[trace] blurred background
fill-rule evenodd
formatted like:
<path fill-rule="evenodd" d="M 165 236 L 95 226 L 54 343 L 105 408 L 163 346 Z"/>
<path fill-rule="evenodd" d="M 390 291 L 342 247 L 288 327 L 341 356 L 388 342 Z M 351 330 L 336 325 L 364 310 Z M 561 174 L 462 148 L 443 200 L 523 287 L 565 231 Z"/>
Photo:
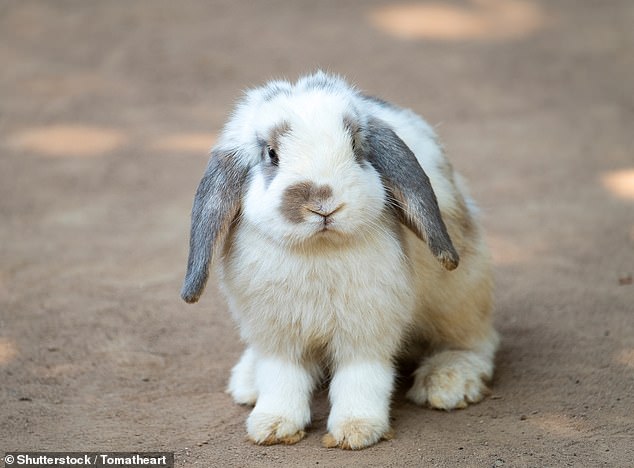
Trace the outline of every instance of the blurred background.
<path fill-rule="evenodd" d="M 443 0 L 392 2 L 384 0 L 264 1 L 66 1 L 3 0 L 0 4 L 0 386 L 0 449 L 113 450 L 175 450 L 179 466 L 252 466 L 324 464 L 475 466 L 625 466 L 631 462 L 634 431 L 634 156 L 634 3 L 629 0 Z M 466 176 L 480 206 L 493 253 L 497 280 L 497 324 L 503 336 L 492 398 L 467 410 L 445 414 L 412 406 L 396 393 L 393 410 L 396 439 L 355 455 L 319 448 L 328 410 L 326 391 L 318 392 L 310 437 L 293 447 L 258 448 L 244 441 L 246 409 L 235 406 L 222 390 L 241 346 L 223 300 L 213 283 L 199 305 L 187 306 L 177 297 L 186 261 L 191 201 L 216 136 L 241 91 L 277 77 L 292 79 L 319 68 L 344 75 L 363 90 L 419 112 L 436 128 L 456 169 Z"/>

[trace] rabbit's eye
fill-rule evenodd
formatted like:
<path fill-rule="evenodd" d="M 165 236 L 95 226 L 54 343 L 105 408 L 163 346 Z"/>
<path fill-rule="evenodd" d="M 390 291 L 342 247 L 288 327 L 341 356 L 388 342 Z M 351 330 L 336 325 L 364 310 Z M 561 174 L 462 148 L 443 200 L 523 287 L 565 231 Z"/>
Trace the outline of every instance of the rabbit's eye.
<path fill-rule="evenodd" d="M 268 156 L 272 164 L 276 166 L 279 164 L 279 160 L 276 151 L 272 148 L 268 147 Z"/>

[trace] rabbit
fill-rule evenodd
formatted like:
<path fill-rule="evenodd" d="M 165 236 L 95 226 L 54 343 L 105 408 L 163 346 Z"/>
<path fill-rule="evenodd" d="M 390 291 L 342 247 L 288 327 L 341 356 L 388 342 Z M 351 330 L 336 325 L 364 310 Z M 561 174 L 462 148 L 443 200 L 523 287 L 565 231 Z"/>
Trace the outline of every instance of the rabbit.
<path fill-rule="evenodd" d="M 392 436 L 389 414 L 398 363 L 409 360 L 418 366 L 406 398 L 420 405 L 449 410 L 480 401 L 488 392 L 487 384 L 492 377 L 498 336 L 492 325 L 492 265 L 477 210 L 462 179 L 447 160 L 432 128 L 418 114 L 365 94 L 339 76 L 317 71 L 292 82 L 277 80 L 246 92 L 221 132 L 195 196 L 192 210 L 189 258 L 181 295 L 188 304 L 198 301 L 205 287 L 211 263 L 247 349 L 232 370 L 227 391 L 237 403 L 254 406 L 246 422 L 248 437 L 257 444 L 293 444 L 304 438 L 311 419 L 310 396 L 318 383 L 328 379 L 331 406 L 323 446 L 360 450 Z"/>

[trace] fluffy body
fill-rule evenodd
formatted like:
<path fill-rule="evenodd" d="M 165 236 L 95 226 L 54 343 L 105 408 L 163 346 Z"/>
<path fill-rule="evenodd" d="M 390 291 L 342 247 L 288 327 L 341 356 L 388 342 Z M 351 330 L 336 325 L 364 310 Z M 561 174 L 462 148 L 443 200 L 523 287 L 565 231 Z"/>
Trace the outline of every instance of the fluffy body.
<path fill-rule="evenodd" d="M 302 439 L 310 419 L 310 396 L 316 384 L 326 375 L 330 375 L 331 410 L 324 445 L 353 449 L 366 447 L 390 436 L 389 409 L 397 359 L 413 359 L 420 363 L 407 398 L 417 403 L 447 410 L 479 401 L 486 394 L 486 381 L 492 377 L 497 336 L 491 324 L 492 282 L 489 256 L 475 208 L 462 182 L 446 159 L 431 127 L 414 113 L 361 94 L 339 78 L 317 73 L 294 84 L 278 81 L 248 92 L 223 131 L 215 152 L 231 154 L 246 171 L 238 208 L 226 227 L 220 222 L 221 246 L 215 246 L 217 274 L 247 350 L 232 372 L 228 390 L 237 403 L 255 405 L 247 421 L 248 436 L 258 444 L 294 443 Z M 429 179 L 442 220 L 439 232 L 445 229 L 461 259 L 459 268 L 431 252 L 431 233 L 416 228 L 415 216 L 398 182 L 389 185 L 392 174 L 381 169 L 386 164 L 398 164 L 398 157 L 374 164 L 371 138 L 363 133 L 378 123 L 387 140 L 397 138 L 409 148 Z M 290 188 L 310 184 L 311 189 L 290 192 Z M 273 149 L 278 165 L 267 159 Z"/>

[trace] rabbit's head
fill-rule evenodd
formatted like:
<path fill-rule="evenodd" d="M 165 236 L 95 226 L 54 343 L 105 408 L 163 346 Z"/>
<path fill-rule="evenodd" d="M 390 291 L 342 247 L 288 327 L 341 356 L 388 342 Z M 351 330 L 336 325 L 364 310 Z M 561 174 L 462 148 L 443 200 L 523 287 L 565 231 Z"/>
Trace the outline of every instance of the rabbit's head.
<path fill-rule="evenodd" d="M 384 220 L 386 216 L 395 216 L 428 244 L 432 252 L 447 269 L 454 269 L 458 263 L 458 256 L 447 233 L 429 180 L 413 153 L 388 124 L 371 114 L 367 99 L 340 79 L 320 72 L 300 80 L 294 85 L 279 80 L 248 92 L 225 127 L 218 144 L 213 150 L 206 172 L 200 184 L 194 201 L 188 268 L 181 296 L 188 302 L 196 302 L 204 289 L 211 259 L 225 241 L 232 226 L 248 223 L 265 238 L 289 248 L 336 248 L 346 243 L 356 242 L 376 230 L 395 228 Z"/>

